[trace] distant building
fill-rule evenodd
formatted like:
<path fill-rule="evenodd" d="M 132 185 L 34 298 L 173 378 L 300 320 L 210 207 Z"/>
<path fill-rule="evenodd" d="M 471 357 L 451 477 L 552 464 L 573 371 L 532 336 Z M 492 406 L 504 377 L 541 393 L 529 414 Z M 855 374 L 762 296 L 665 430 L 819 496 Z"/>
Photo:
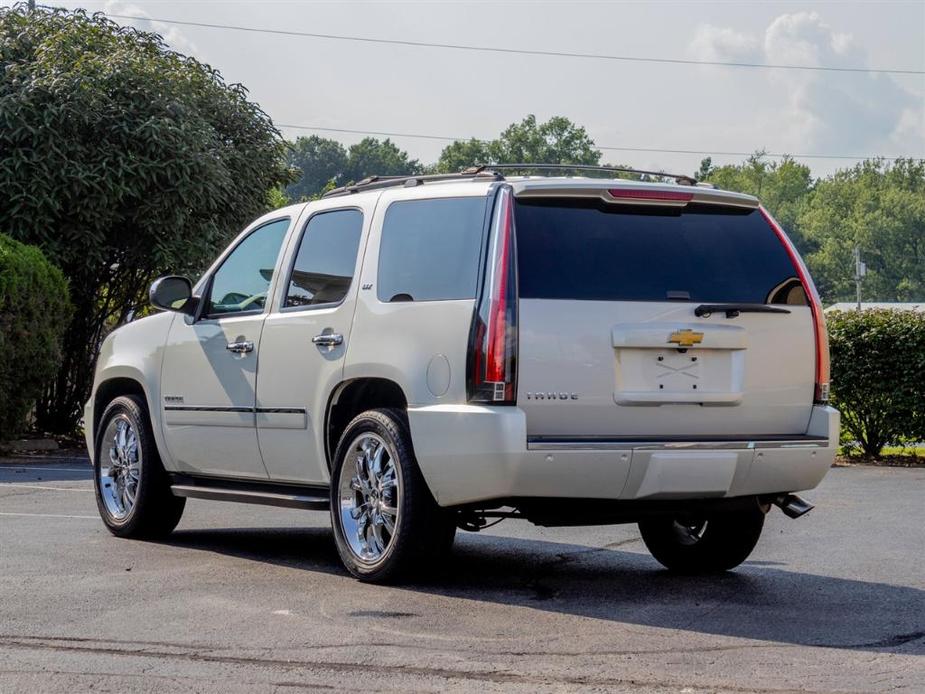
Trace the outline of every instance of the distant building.
<path fill-rule="evenodd" d="M 890 302 L 861 302 L 861 310 L 874 309 L 885 309 L 905 311 L 925 312 L 925 302 L 912 303 Z M 857 302 L 840 302 L 832 305 L 826 308 L 824 312 L 837 311 L 854 311 L 858 309 Z"/>

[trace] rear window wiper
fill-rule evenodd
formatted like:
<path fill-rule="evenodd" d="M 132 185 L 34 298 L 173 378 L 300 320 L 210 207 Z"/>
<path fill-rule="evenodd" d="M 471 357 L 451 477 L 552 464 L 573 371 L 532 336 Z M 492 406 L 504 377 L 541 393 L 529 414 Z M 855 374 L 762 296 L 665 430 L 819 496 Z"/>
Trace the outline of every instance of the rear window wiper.
<path fill-rule="evenodd" d="M 723 303 L 719 304 L 702 304 L 696 307 L 694 312 L 696 317 L 707 317 L 716 312 L 724 312 L 727 318 L 733 318 L 737 316 L 741 313 L 777 313 L 788 314 L 792 311 L 788 309 L 764 304 L 732 303 Z"/>

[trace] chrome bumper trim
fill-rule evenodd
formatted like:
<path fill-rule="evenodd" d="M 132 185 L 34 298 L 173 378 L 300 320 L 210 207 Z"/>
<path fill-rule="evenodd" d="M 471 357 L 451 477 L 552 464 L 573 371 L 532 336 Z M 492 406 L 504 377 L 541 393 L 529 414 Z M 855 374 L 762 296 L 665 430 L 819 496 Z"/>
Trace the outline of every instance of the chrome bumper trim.
<path fill-rule="evenodd" d="M 527 450 L 611 450 L 615 451 L 638 450 L 731 450 L 797 448 L 817 449 L 829 447 L 829 442 L 827 438 L 807 436 L 797 436 L 784 439 L 723 439 L 696 441 L 672 440 L 637 440 L 592 437 L 572 438 L 535 436 L 527 438 Z"/>

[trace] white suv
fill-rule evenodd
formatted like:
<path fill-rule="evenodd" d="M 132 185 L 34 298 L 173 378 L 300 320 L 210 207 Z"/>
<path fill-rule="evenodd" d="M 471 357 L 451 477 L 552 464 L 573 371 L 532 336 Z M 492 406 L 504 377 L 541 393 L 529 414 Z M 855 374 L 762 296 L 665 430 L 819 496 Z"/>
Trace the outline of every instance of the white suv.
<path fill-rule="evenodd" d="M 766 511 L 775 503 L 794 518 L 812 507 L 791 493 L 817 486 L 834 460 L 839 430 L 838 412 L 827 406 L 828 352 L 822 312 L 814 286 L 790 240 L 754 197 L 721 191 L 680 176 L 672 184 L 578 177 L 502 176 L 503 167 L 479 168 L 454 175 L 372 179 L 328 193 L 323 199 L 273 211 L 247 227 L 194 286 L 180 276 L 158 279 L 149 293 L 160 313 L 116 329 L 103 344 L 84 420 L 102 518 L 113 534 L 125 537 L 163 536 L 177 525 L 188 497 L 330 510 L 337 546 L 347 570 L 363 580 L 386 581 L 427 566 L 451 548 L 456 529 L 477 530 L 493 518 L 519 517 L 544 526 L 637 522 L 649 551 L 667 568 L 681 572 L 725 571 L 743 562 L 757 543 Z"/>

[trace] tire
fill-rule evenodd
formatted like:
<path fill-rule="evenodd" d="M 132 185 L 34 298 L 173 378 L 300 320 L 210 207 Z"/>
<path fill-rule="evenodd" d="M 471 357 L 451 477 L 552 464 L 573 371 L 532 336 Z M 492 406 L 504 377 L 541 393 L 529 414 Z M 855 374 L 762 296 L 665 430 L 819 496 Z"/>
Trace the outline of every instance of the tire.
<path fill-rule="evenodd" d="M 107 406 L 101 418 L 94 461 L 94 480 L 98 510 L 104 523 L 111 533 L 119 537 L 142 539 L 155 539 L 167 536 L 178 524 L 185 506 L 185 498 L 176 497 L 171 493 L 169 480 L 158 454 L 146 405 L 142 398 L 134 395 L 117 397 Z"/>
<path fill-rule="evenodd" d="M 440 508 L 430 492 L 415 459 L 405 413 L 397 409 L 377 409 L 364 412 L 351 421 L 341 438 L 335 455 L 331 488 L 331 516 L 337 550 L 346 569 L 359 580 L 375 583 L 390 583 L 402 578 L 418 577 L 440 566 L 450 551 L 455 535 L 455 515 Z"/>
<path fill-rule="evenodd" d="M 725 572 L 739 565 L 746 560 L 756 545 L 763 527 L 765 513 L 756 501 L 754 509 L 716 514 L 712 517 L 691 519 L 661 518 L 640 521 L 639 526 L 644 543 L 655 559 L 670 571 L 682 574 L 705 574 Z"/>

